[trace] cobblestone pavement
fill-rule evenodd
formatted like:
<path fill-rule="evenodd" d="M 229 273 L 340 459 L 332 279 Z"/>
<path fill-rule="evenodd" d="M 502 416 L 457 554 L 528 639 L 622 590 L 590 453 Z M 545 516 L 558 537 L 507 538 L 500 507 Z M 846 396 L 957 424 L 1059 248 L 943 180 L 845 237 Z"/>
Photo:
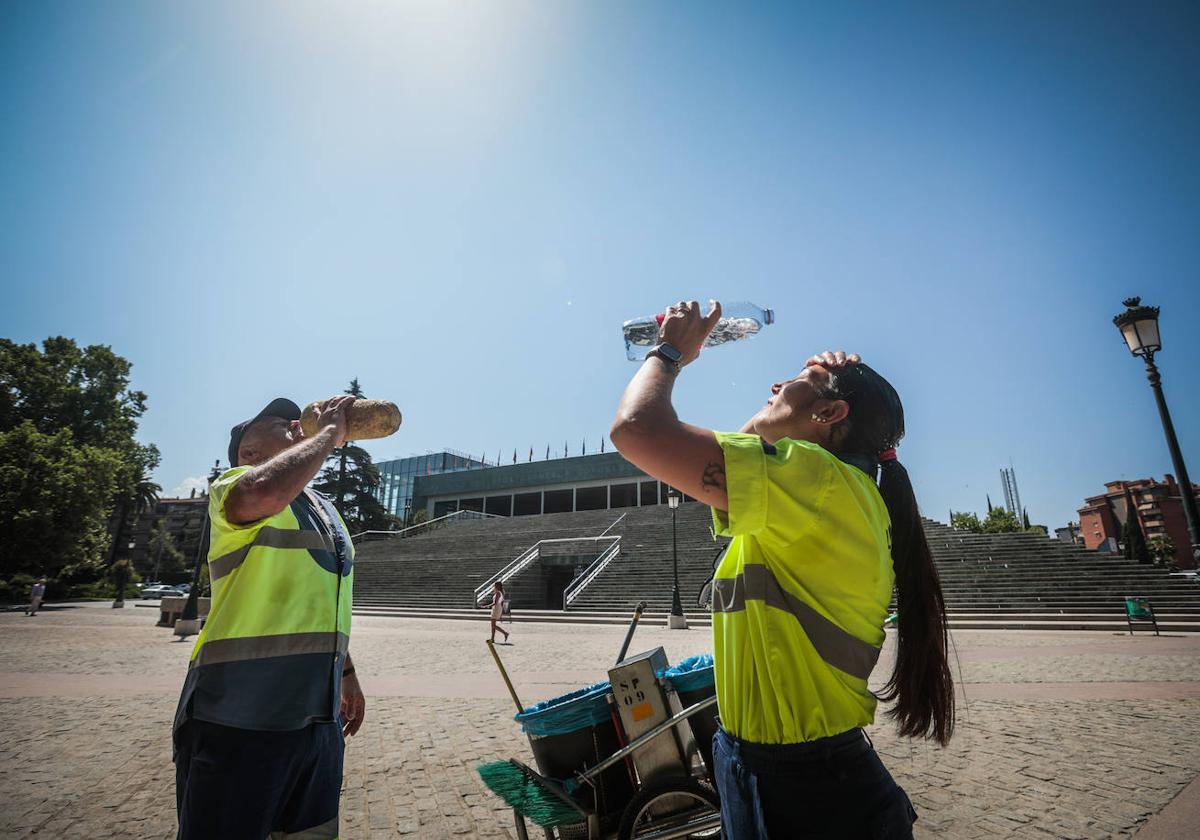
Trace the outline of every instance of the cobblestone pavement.
<path fill-rule="evenodd" d="M 956 737 L 948 750 L 897 738 L 884 716 L 869 732 L 881 754 L 920 812 L 919 838 L 1129 837 L 1200 773 L 1200 638 L 1094 633 L 1024 633 L 964 631 L 954 634 L 964 695 Z M 191 645 L 176 643 L 168 630 L 154 627 L 153 609 L 89 607 L 50 609 L 32 619 L 15 612 L 0 615 L 0 837 L 174 837 L 173 767 L 170 761 L 169 725 Z M 528 745 L 511 719 L 512 705 L 483 645 L 483 623 L 356 617 L 352 650 L 369 699 L 364 729 L 348 743 L 341 829 L 343 838 L 513 838 L 511 816 L 478 780 L 473 768 L 479 761 L 528 754 Z M 514 646 L 500 648 L 526 703 L 577 688 L 600 677 L 620 646 L 624 627 L 514 624 Z M 707 629 L 682 632 L 640 627 L 633 650 L 663 644 L 672 660 L 710 649 Z M 885 676 L 891 663 L 887 651 L 877 673 Z"/>

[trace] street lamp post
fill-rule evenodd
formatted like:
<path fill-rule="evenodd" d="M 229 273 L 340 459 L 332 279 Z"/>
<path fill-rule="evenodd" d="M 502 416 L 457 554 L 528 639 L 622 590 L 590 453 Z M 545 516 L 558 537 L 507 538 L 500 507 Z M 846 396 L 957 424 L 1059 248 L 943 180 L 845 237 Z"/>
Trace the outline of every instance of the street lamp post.
<path fill-rule="evenodd" d="M 209 520 L 206 506 L 194 564 L 192 582 L 184 608 L 175 625 L 174 634 L 182 638 L 199 633 L 200 623 L 198 612 L 199 586 L 202 565 L 206 560 L 209 538 Z M 221 473 L 219 466 L 220 461 L 216 460 L 208 478 L 208 485 L 211 493 L 211 484 Z"/>
<path fill-rule="evenodd" d="M 673 574 L 672 606 L 668 619 L 668 628 L 673 629 L 687 629 L 688 625 L 681 603 L 679 585 L 677 547 L 676 511 L 681 501 L 681 495 L 673 489 L 668 492 L 667 500 L 672 516 L 672 552 Z"/>
<path fill-rule="evenodd" d="M 1154 355 L 1162 348 L 1158 324 L 1159 307 L 1142 306 L 1140 297 L 1132 297 L 1122 302 L 1128 309 L 1113 319 L 1132 354 L 1143 358 L 1146 364 L 1147 376 L 1154 393 L 1176 476 L 1179 483 L 1184 512 L 1189 532 L 1194 568 L 1200 569 L 1200 516 L 1197 512 L 1195 496 L 1186 468 L 1162 389 L 1160 372 L 1154 362 Z"/>

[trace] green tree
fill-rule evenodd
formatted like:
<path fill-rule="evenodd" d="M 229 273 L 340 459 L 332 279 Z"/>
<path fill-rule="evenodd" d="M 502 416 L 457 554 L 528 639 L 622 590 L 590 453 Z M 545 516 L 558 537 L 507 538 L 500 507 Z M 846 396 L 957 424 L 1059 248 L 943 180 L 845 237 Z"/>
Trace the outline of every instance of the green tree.
<path fill-rule="evenodd" d="M 951 512 L 951 527 L 957 530 L 963 530 L 974 533 L 981 533 L 983 530 L 983 526 L 976 514 L 972 512 Z"/>
<path fill-rule="evenodd" d="M 1023 530 L 1020 521 L 1014 513 L 1003 507 L 994 507 L 988 514 L 982 525 L 983 532 L 991 534 L 1019 532 Z"/>
<path fill-rule="evenodd" d="M 1152 562 L 1151 555 L 1139 523 L 1136 508 L 1130 491 L 1127 486 L 1125 490 L 1126 512 L 1126 519 L 1123 530 L 1122 537 L 1125 558 L 1140 564 L 1148 564 Z"/>
<path fill-rule="evenodd" d="M 1171 571 L 1178 571 L 1178 566 L 1176 554 L 1176 547 L 1173 541 L 1168 535 L 1161 534 L 1151 537 L 1148 541 L 1148 549 L 1153 559 L 1155 565 L 1163 566 Z"/>
<path fill-rule="evenodd" d="M 398 518 L 389 514 L 374 494 L 381 482 L 379 471 L 366 450 L 348 441 L 342 446 L 333 450 L 322 471 L 314 482 L 314 488 L 330 497 L 353 533 L 370 530 L 394 530 L 399 523 Z M 355 377 L 344 392 L 359 398 L 366 397 Z"/>
<path fill-rule="evenodd" d="M 105 345 L 79 346 L 71 339 L 53 336 L 38 346 L 0 339 L 0 536 L 0 575 L 9 575 L 24 567 L 52 576 L 69 569 L 70 580 L 80 583 L 100 578 L 108 538 L 103 524 L 123 499 L 130 504 L 140 495 L 139 482 L 159 464 L 158 449 L 136 442 L 137 421 L 146 408 L 146 395 L 129 387 L 130 364 Z"/>
<path fill-rule="evenodd" d="M 146 394 L 128 389 L 130 364 L 103 344 L 80 348 L 70 338 L 56 337 L 46 339 L 40 352 L 35 344 L 19 345 L 7 339 L 0 339 L 0 403 L 0 429 L 9 429 L 28 419 L 39 431 L 49 434 L 64 428 L 71 430 L 76 443 L 114 449 L 131 449 L 138 419 L 145 411 Z"/>
<path fill-rule="evenodd" d="M 97 580 L 103 573 L 103 559 L 108 540 L 106 525 L 108 507 L 123 469 L 119 454 L 98 446 L 77 444 L 69 428 L 50 434 L 42 433 L 27 419 L 14 428 L 0 431 L 0 577 L 7 578 L 20 573 L 56 578 L 69 568 L 71 582 L 81 584 Z"/>

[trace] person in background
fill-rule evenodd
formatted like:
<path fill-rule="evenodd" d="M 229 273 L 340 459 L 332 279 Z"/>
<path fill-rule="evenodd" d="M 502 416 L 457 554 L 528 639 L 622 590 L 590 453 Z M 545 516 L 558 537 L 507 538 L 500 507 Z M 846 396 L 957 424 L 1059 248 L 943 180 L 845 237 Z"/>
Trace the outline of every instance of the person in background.
<path fill-rule="evenodd" d="M 344 522 L 328 498 L 307 487 L 332 451 L 346 440 L 348 407 L 355 398 L 343 395 L 326 401 L 319 408 L 314 436 L 306 437 L 300 426 L 300 408 L 288 399 L 277 399 L 253 417 L 230 431 L 229 469 L 212 484 L 209 496 L 211 609 L 193 652 L 173 727 L 179 840 L 262 840 L 267 837 L 337 838 L 345 737 L 355 735 L 363 721 L 365 702 L 349 652 L 354 550 Z"/>
<path fill-rule="evenodd" d="M 499 626 L 499 622 L 503 616 L 506 598 L 502 581 L 496 581 L 493 586 L 493 600 L 491 606 L 490 618 L 491 628 L 491 642 L 495 643 L 495 634 L 498 631 L 504 635 L 504 642 L 507 643 L 509 638 L 510 633 Z"/>
<path fill-rule="evenodd" d="M 713 624 L 715 671 L 721 727 L 714 738 L 714 777 L 721 799 L 722 835 L 731 838 L 909 838 L 916 815 L 908 798 L 883 765 L 862 728 L 873 722 L 877 699 L 867 684 L 885 638 L 883 627 L 895 585 L 899 612 L 895 669 L 881 694 L 902 735 L 948 743 L 954 728 L 954 690 L 948 665 L 945 612 L 941 589 L 907 472 L 896 458 L 895 447 L 904 433 L 903 407 L 894 388 L 856 356 L 827 352 L 809 359 L 798 373 L 774 383 L 765 405 L 736 433 L 720 433 L 681 422 L 672 405 L 672 389 L 682 369 L 698 358 L 704 340 L 721 315 L 717 302 L 706 317 L 695 300 L 668 307 L 656 346 L 626 389 L 610 437 L 623 456 L 650 475 L 711 506 L 717 533 L 734 538 L 714 579 Z"/>
<path fill-rule="evenodd" d="M 35 616 L 43 601 L 46 588 L 46 579 L 43 577 L 32 585 L 30 603 L 26 611 L 26 616 Z"/>

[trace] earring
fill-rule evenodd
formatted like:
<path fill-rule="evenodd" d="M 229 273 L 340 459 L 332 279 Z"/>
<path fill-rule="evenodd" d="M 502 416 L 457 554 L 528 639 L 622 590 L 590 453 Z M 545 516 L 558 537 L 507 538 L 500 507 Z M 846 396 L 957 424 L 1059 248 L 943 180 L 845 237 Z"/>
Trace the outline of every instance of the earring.
<path fill-rule="evenodd" d="M 827 422 L 821 418 L 815 413 L 811 415 L 811 419 L 815 422 L 822 423 Z"/>

